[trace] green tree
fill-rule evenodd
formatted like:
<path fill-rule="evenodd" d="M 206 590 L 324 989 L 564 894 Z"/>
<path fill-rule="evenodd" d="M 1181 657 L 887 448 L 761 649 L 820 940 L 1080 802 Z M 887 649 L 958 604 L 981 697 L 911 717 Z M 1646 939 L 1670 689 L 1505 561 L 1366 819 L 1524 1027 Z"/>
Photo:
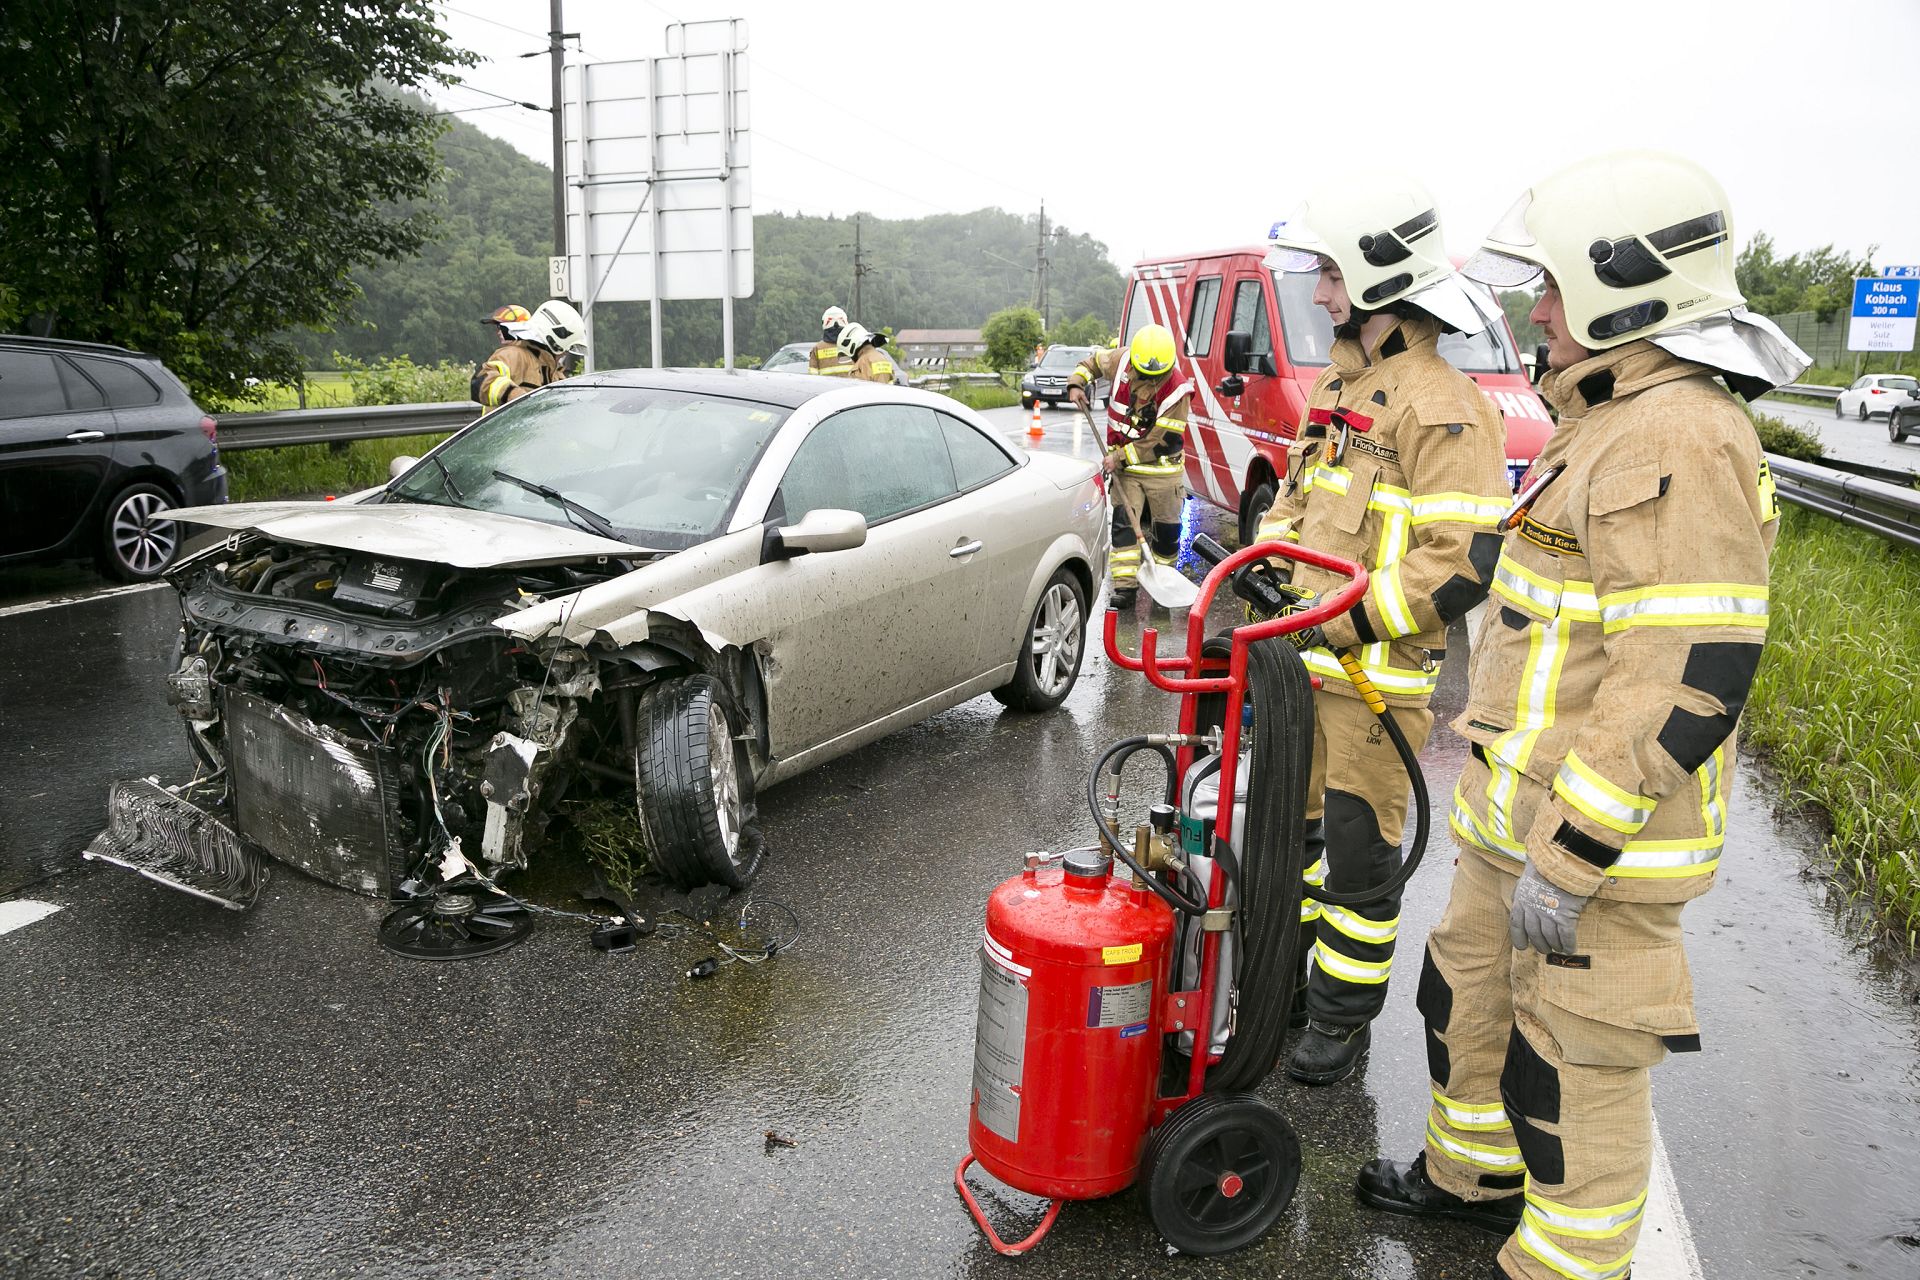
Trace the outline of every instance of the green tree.
<path fill-rule="evenodd" d="M 35 328 L 64 336 L 126 343 L 158 354 L 199 394 L 244 399 L 247 376 L 292 381 L 301 367 L 288 328 L 331 326 L 357 296 L 350 272 L 382 259 L 412 255 L 432 237 L 433 211 L 419 202 L 439 169 L 433 142 L 442 127 L 406 89 L 448 80 L 447 66 L 474 60 L 448 43 L 428 0 L 13 0 L 0 7 L 0 203 L 0 273 Z"/>
<path fill-rule="evenodd" d="M 1543 285 L 1536 284 L 1529 289 L 1502 290 L 1498 296 L 1518 349 L 1522 353 L 1531 353 L 1538 344 L 1545 341 L 1545 332 L 1528 317 L 1543 292 Z"/>
<path fill-rule="evenodd" d="M 1047 336 L 1047 342 L 1071 346 L 1104 346 L 1114 334 L 1110 323 L 1095 315 L 1090 313 L 1080 316 L 1075 320 L 1057 325 Z"/>
<path fill-rule="evenodd" d="M 1034 350 L 1044 337 L 1041 313 L 1029 306 L 1016 306 L 997 311 L 987 319 L 982 333 L 986 344 L 986 361 L 993 369 L 1004 370 L 1025 369 L 1031 361 Z"/>
<path fill-rule="evenodd" d="M 1856 258 L 1830 244 L 1808 252 L 1779 257 L 1771 235 L 1759 232 L 1740 253 L 1736 262 L 1736 281 L 1750 308 L 1761 314 L 1771 316 L 1811 310 L 1823 324 L 1851 305 L 1853 278 L 1874 275 L 1871 259 L 1879 246 L 1870 244 L 1864 256 Z"/>

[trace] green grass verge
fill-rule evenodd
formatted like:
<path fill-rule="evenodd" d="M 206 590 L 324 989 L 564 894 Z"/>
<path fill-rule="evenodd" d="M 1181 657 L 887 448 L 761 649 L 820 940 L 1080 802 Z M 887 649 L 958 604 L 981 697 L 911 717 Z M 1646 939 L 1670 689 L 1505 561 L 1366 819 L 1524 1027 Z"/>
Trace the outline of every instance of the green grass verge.
<path fill-rule="evenodd" d="M 1786 507 L 1773 559 L 1769 641 L 1744 718 L 1749 740 L 1764 751 L 1798 797 L 1821 807 L 1831 822 L 1828 851 L 1849 882 L 1869 897 L 1882 929 L 1912 950 L 1920 943 L 1920 733 L 1920 554 L 1811 512 Z"/>
<path fill-rule="evenodd" d="M 943 393 L 968 407 L 977 410 L 1000 408 L 1018 404 L 1020 400 L 1019 391 L 1000 385 L 968 383 L 956 385 Z"/>
<path fill-rule="evenodd" d="M 229 472 L 230 500 L 239 502 L 345 494 L 387 482 L 389 461 L 402 454 L 420 456 L 449 433 L 353 441 L 337 454 L 327 445 L 306 445 L 225 453 L 222 458 Z"/>

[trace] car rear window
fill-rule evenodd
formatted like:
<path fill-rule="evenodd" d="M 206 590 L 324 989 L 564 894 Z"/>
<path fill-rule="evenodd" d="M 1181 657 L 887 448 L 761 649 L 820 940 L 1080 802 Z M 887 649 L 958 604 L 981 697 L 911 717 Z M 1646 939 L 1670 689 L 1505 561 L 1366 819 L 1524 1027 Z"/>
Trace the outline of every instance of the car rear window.
<path fill-rule="evenodd" d="M 42 352 L 0 349 L 0 418 L 24 417 L 66 412 L 69 406 L 52 355 Z"/>
<path fill-rule="evenodd" d="M 957 489 L 964 491 L 1012 470 L 1017 465 L 1004 448 L 970 425 L 943 413 L 938 415 L 952 461 Z"/>
<path fill-rule="evenodd" d="M 1896 390 L 1913 390 L 1920 389 L 1920 382 L 1913 378 L 1900 377 L 1882 378 L 1879 384 L 1886 388 Z"/>
<path fill-rule="evenodd" d="M 134 367 L 123 362 L 76 355 L 75 359 L 85 371 L 106 393 L 109 405 L 114 408 L 134 408 L 158 403 L 161 398 L 160 390 Z"/>
<path fill-rule="evenodd" d="M 56 359 L 56 365 L 59 379 L 65 392 L 68 406 L 73 409 L 88 409 L 102 407 L 105 403 L 101 391 L 78 370 L 68 359 Z"/>

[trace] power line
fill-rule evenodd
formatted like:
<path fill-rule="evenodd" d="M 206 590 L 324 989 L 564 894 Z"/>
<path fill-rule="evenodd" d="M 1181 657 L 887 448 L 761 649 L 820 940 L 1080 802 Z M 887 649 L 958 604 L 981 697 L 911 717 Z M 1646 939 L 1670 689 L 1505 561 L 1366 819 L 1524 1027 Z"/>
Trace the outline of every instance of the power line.
<path fill-rule="evenodd" d="M 803 150 L 760 129 L 753 129 L 752 136 L 773 143 L 802 157 L 847 175 L 876 188 L 915 202 L 938 212 L 945 212 L 949 207 L 888 185 Z"/>

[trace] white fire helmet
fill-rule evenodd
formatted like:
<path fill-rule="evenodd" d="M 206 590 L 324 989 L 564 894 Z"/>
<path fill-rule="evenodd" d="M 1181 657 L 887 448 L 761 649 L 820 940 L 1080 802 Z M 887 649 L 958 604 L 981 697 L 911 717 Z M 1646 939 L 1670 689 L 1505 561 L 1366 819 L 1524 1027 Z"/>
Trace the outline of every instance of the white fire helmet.
<path fill-rule="evenodd" d="M 843 325 L 837 340 L 837 345 L 840 352 L 848 358 L 856 357 L 864 344 L 877 341 L 872 333 L 857 323 L 849 322 Z"/>
<path fill-rule="evenodd" d="M 821 327 L 823 331 L 838 326 L 844 328 L 848 322 L 847 313 L 840 306 L 830 306 L 823 313 L 821 319 Z"/>
<path fill-rule="evenodd" d="M 560 299 L 550 299 L 536 308 L 529 320 L 518 325 L 507 326 L 516 337 L 545 347 L 556 356 L 569 354 L 584 357 L 587 349 L 584 320 L 570 304 Z"/>
<path fill-rule="evenodd" d="M 1372 172 L 1330 181 L 1312 190 L 1297 211 L 1269 228 L 1266 266 L 1280 272 L 1316 272 L 1324 259 L 1337 264 L 1353 307 L 1373 312 L 1399 299 L 1415 304 L 1463 333 L 1478 333 L 1499 313 L 1491 298 L 1459 279 L 1446 253 L 1441 226 L 1433 200 L 1423 184 L 1405 175 Z"/>
<path fill-rule="evenodd" d="M 1486 237 L 1481 248 L 1462 268 L 1463 274 L 1497 289 L 1520 288 L 1549 272 L 1563 300 L 1570 338 L 1596 352 L 1643 338 L 1753 384 L 1779 385 L 1793 380 L 1810 361 L 1772 322 L 1747 311 L 1735 277 L 1736 248 L 1730 207 L 1722 187 L 1702 167 L 1676 155 L 1636 149 L 1600 155 L 1570 165 L 1528 189 Z"/>

